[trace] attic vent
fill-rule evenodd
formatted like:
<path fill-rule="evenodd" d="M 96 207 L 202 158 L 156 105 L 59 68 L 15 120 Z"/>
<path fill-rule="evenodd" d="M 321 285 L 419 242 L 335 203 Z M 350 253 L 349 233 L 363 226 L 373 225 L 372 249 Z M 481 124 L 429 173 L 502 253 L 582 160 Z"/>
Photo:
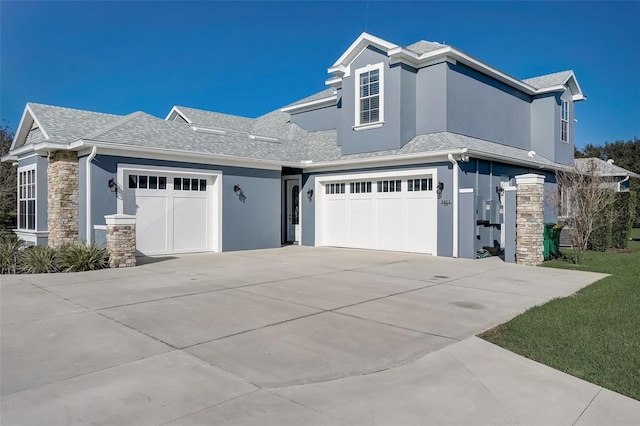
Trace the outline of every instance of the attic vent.
<path fill-rule="evenodd" d="M 279 142 L 279 139 L 270 137 L 262 136 L 258 136 L 249 134 L 248 137 L 254 140 L 270 142 Z"/>
<path fill-rule="evenodd" d="M 201 133 L 205 133 L 223 135 L 227 133 L 223 130 L 219 129 L 206 128 L 193 126 L 191 128 L 195 131 Z"/>

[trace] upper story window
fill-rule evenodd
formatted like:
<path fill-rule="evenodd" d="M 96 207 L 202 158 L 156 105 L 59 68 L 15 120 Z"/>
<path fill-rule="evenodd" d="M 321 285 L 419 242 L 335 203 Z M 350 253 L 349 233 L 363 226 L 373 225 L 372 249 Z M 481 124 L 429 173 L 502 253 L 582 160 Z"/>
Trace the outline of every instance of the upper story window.
<path fill-rule="evenodd" d="M 561 142 L 567 142 L 569 141 L 568 137 L 569 133 L 569 102 L 565 100 L 561 100 Z"/>
<path fill-rule="evenodd" d="M 355 71 L 356 82 L 355 87 L 356 92 L 355 96 L 356 100 L 355 123 L 354 130 L 364 130 L 379 127 L 384 123 L 384 117 L 383 98 L 384 94 L 383 87 L 383 63 L 372 65 L 368 65 Z"/>
<path fill-rule="evenodd" d="M 18 169 L 18 229 L 32 230 L 36 230 L 36 172 L 35 165 L 23 167 Z"/>

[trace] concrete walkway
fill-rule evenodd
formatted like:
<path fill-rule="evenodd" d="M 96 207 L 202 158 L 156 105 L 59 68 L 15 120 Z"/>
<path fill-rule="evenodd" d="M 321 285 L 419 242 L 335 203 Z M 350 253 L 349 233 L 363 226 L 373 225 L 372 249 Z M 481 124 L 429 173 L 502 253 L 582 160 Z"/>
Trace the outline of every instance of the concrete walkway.
<path fill-rule="evenodd" d="M 0 380 L 2 425 L 27 424 L 124 424 L 147 425 L 172 424 L 312 424 L 568 424 L 640 424 L 640 403 L 521 357 L 472 336 L 509 319 L 529 307 L 572 292 L 602 277 L 598 274 L 508 265 L 496 259 L 472 261 L 399 253 L 321 248 L 288 247 L 281 249 L 147 259 L 137 268 L 72 274 L 1 276 Z"/>

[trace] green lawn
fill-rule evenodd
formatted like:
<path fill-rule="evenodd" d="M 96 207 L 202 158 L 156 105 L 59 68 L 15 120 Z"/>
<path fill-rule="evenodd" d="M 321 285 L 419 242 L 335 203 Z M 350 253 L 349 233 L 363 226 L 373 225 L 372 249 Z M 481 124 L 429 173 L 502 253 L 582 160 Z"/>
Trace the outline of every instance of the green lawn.
<path fill-rule="evenodd" d="M 563 259 L 546 262 L 542 266 L 609 273 L 613 275 L 589 286 L 566 298 L 552 300 L 544 305 L 532 308 L 510 321 L 484 333 L 480 337 L 516 353 L 606 388 L 640 400 L 640 241 L 629 242 L 629 248 L 635 249 L 632 253 L 586 252 L 582 266 L 576 266 Z M 631 237 L 640 238 L 640 229 L 634 229 Z"/>

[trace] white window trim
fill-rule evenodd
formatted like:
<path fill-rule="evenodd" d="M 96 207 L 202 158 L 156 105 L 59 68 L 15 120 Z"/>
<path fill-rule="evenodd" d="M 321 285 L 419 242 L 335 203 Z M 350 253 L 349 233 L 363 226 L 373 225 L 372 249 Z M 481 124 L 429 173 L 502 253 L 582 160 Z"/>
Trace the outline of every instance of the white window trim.
<path fill-rule="evenodd" d="M 38 190 L 38 177 L 37 164 L 32 164 L 27 165 L 18 167 L 17 172 L 17 203 L 17 224 L 18 226 L 16 230 L 25 233 L 35 233 L 38 229 L 38 196 L 37 198 Z M 34 229 L 22 228 L 20 226 L 20 200 L 21 202 L 20 193 L 20 174 L 33 170 L 34 172 L 34 178 L 35 192 L 34 197 L 32 197 L 35 201 L 35 210 Z M 30 200 L 30 198 L 23 198 L 23 200 Z M 27 219 L 27 225 L 28 223 L 28 217 Z"/>
<path fill-rule="evenodd" d="M 570 131 L 569 121 L 570 115 L 570 106 L 568 101 L 563 99 L 561 99 L 561 129 L 560 127 L 561 133 L 560 138 L 561 142 L 565 143 L 569 143 L 570 135 L 569 137 Z M 562 140 L 562 123 L 566 121 L 566 140 Z M 563 106 L 566 105 L 566 120 L 565 120 L 563 112 Z"/>
<path fill-rule="evenodd" d="M 358 131 L 373 129 L 381 127 L 384 125 L 384 63 L 378 63 L 372 65 L 370 64 L 364 67 L 355 70 L 354 79 L 354 99 L 355 103 L 354 108 L 354 123 L 353 130 Z M 369 123 L 360 123 L 360 75 L 366 72 L 369 72 L 375 70 L 379 70 L 379 119 L 377 122 Z"/>

